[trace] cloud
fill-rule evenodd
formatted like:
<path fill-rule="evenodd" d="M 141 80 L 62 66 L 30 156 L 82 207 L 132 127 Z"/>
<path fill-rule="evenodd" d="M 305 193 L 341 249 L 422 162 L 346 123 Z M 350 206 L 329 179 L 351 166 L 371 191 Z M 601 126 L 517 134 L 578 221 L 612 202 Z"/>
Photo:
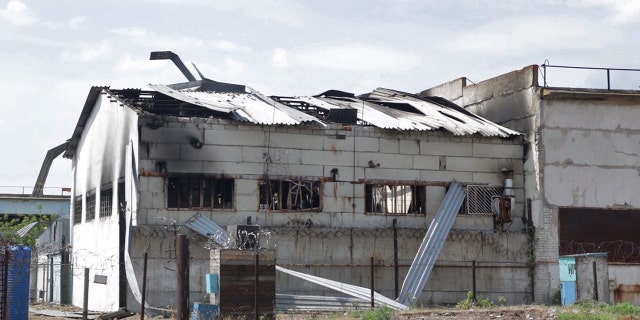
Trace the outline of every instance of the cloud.
<path fill-rule="evenodd" d="M 407 70 L 422 65 L 421 60 L 419 56 L 410 52 L 399 51 L 388 47 L 383 47 L 366 44 L 345 44 L 341 45 L 332 45 L 311 47 L 298 51 L 292 53 L 293 59 L 298 66 L 334 69 L 361 70 L 398 69 L 403 69 Z"/>
<path fill-rule="evenodd" d="M 69 22 L 69 26 L 73 29 L 82 29 L 87 19 L 83 16 L 78 16 L 71 18 Z"/>
<path fill-rule="evenodd" d="M 147 59 L 138 59 L 132 58 L 130 54 L 126 53 L 124 57 L 120 59 L 116 66 L 116 71 L 121 73 L 132 72 L 146 71 L 151 70 L 165 68 L 165 66 L 154 61 Z"/>
<path fill-rule="evenodd" d="M 199 0 L 148 0 L 146 2 L 171 4 L 183 6 L 185 5 L 204 6 L 222 11 L 238 13 L 250 18 L 275 22 L 292 26 L 301 26 L 305 25 L 306 17 L 309 16 L 308 10 L 297 1 L 285 0 L 258 1 L 250 0 L 219 1 Z"/>
<path fill-rule="evenodd" d="M 225 65 L 227 68 L 227 73 L 232 76 L 238 75 L 240 73 L 244 70 L 244 64 L 241 62 L 235 59 L 231 58 L 226 58 L 224 61 Z"/>
<path fill-rule="evenodd" d="M 0 9 L 0 17 L 6 20 L 11 24 L 17 26 L 29 26 L 33 25 L 39 21 L 31 9 L 24 3 L 18 0 L 12 0 L 7 3 L 6 9 Z"/>
<path fill-rule="evenodd" d="M 522 16 L 503 19 L 473 28 L 465 30 L 462 35 L 451 40 L 443 45 L 444 49 L 450 51 L 474 53 L 485 53 L 495 55 L 512 55 L 543 48 L 564 49 L 584 49 L 599 48 L 609 42 L 615 41 L 618 36 L 614 33 L 607 35 L 605 28 L 596 21 L 580 17 L 566 16 Z"/>
<path fill-rule="evenodd" d="M 110 40 L 103 40 L 98 42 L 84 42 L 72 44 L 70 48 L 66 49 L 62 54 L 62 59 L 69 61 L 91 62 L 95 61 L 104 60 L 110 57 L 112 53 L 113 49 Z"/>
<path fill-rule="evenodd" d="M 283 68 L 287 67 L 288 64 L 287 59 L 287 52 L 285 49 L 281 48 L 276 48 L 273 53 L 271 60 L 271 63 L 274 67 L 279 68 Z"/>
<path fill-rule="evenodd" d="M 612 10 L 615 21 L 622 23 L 632 23 L 637 22 L 640 18 L 640 1 L 634 0 L 578 0 L 577 5 L 581 6 L 592 7 L 601 7 L 605 9 Z"/>

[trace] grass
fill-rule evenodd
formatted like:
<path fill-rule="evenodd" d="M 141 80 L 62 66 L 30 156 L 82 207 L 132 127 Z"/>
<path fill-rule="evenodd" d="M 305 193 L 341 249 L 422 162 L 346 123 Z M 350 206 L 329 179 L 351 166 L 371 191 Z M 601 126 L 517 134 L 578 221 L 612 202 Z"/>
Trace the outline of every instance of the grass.
<path fill-rule="evenodd" d="M 640 320 L 640 307 L 627 303 L 622 303 L 613 305 L 609 305 L 593 301 L 579 301 L 572 305 L 564 307 L 559 309 L 556 315 L 556 319 L 561 320 Z"/>

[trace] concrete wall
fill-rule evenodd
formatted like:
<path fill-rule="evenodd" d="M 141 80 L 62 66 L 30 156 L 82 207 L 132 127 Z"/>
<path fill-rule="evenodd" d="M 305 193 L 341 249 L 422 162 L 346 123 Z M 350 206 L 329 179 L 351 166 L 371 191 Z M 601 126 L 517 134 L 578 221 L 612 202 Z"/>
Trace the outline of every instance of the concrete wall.
<path fill-rule="evenodd" d="M 463 107 L 488 119 L 525 133 L 524 193 L 526 198 L 531 200 L 530 210 L 535 227 L 536 257 L 535 301 L 539 303 L 549 303 L 560 284 L 558 272 L 558 207 L 625 208 L 636 208 L 640 205 L 635 188 L 640 182 L 638 152 L 640 148 L 640 116 L 640 92 L 609 92 L 601 90 L 582 89 L 540 88 L 537 82 L 538 69 L 534 65 L 474 84 L 462 87 L 462 97 L 452 83 L 465 84 L 456 80 L 422 92 L 426 95 L 437 94 L 450 95 L 462 102 Z"/>
<path fill-rule="evenodd" d="M 112 311 L 118 309 L 118 290 L 119 240 L 117 192 L 118 180 L 124 177 L 126 147 L 131 143 L 137 150 L 137 114 L 104 93 L 99 96 L 82 135 L 73 162 L 74 183 L 72 193 L 72 203 L 77 195 L 83 196 L 83 215 L 81 224 L 72 224 L 72 260 L 74 273 L 73 286 L 73 305 L 82 306 L 83 300 L 84 268 L 90 268 L 89 310 Z M 99 213 L 101 188 L 110 188 L 114 191 L 111 216 L 100 218 Z M 86 196 L 90 190 L 95 190 L 96 199 L 95 218 L 91 221 L 86 220 L 87 203 Z M 95 275 L 107 276 L 107 284 L 93 283 Z M 73 203 L 71 215 L 73 218 Z"/>
<path fill-rule="evenodd" d="M 523 267 L 526 260 L 526 237 L 521 233 L 524 202 L 523 151 L 520 138 L 502 139 L 479 137 L 458 137 L 440 132 L 407 133 L 354 126 L 347 128 L 337 125 L 324 128 L 316 126 L 272 127 L 245 125 L 214 119 L 182 119 L 164 118 L 164 124 L 158 128 L 146 126 L 153 119 L 141 119 L 140 170 L 140 207 L 138 211 L 138 223 L 142 226 L 156 227 L 168 219 L 176 220 L 179 226 L 198 212 L 222 226 L 245 224 L 248 217 L 263 228 L 275 229 L 277 236 L 277 262 L 295 267 L 300 264 L 313 266 L 311 272 L 337 280 L 359 284 L 369 278 L 369 259 L 373 255 L 387 267 L 380 271 L 379 290 L 393 297 L 394 278 L 388 276 L 390 260 L 392 256 L 392 241 L 389 234 L 393 219 L 397 219 L 398 229 L 416 232 L 414 237 L 400 239 L 399 253 L 403 262 L 401 282 L 445 193 L 445 185 L 452 179 L 471 184 L 502 184 L 502 175 L 498 172 L 504 167 L 514 170 L 516 205 L 513 214 L 514 222 L 503 236 L 494 233 L 492 216 L 472 215 L 458 216 L 453 228 L 459 232 L 466 230 L 471 236 L 447 242 L 441 257 L 464 265 L 437 268 L 435 280 L 429 283 L 421 304 L 454 303 L 463 299 L 470 287 L 461 283 L 470 283 L 470 264 L 473 259 L 495 262 L 511 262 L 505 268 L 486 268 L 482 286 L 496 292 L 513 292 L 517 303 L 525 302 L 529 293 L 528 270 Z M 167 174 L 188 173 L 222 174 L 235 179 L 234 210 L 167 210 L 166 175 L 157 168 L 165 166 Z M 267 212 L 259 209 L 258 180 L 268 172 L 270 177 L 303 177 L 322 180 L 322 212 Z M 390 216 L 364 214 L 364 181 L 391 182 L 427 182 L 428 213 L 424 215 Z M 157 297 L 156 304 L 170 303 L 165 293 L 176 284 L 168 282 L 149 287 L 149 297 Z M 301 284 L 283 280 L 279 275 L 278 288 L 284 291 L 298 291 Z M 451 279 L 460 279 L 461 286 L 452 294 L 440 293 Z M 312 236 L 296 234 L 309 218 L 313 222 Z M 205 144 L 199 149 L 192 147 L 188 142 L 195 137 Z M 502 281 L 504 273 L 515 277 L 514 282 Z M 330 179 L 333 168 L 339 170 L 336 182 Z M 153 249 L 158 253 L 170 250 L 166 242 L 162 248 Z M 459 277 L 460 268 L 468 270 L 468 276 Z M 150 263 L 150 267 L 169 275 L 158 266 Z M 464 240 L 470 237 L 478 242 L 472 245 Z M 350 232 L 361 234 L 355 241 Z M 272 162 L 265 164 L 266 154 Z M 327 235 L 334 231 L 341 234 Z M 192 286 L 192 295 L 197 295 Z"/>

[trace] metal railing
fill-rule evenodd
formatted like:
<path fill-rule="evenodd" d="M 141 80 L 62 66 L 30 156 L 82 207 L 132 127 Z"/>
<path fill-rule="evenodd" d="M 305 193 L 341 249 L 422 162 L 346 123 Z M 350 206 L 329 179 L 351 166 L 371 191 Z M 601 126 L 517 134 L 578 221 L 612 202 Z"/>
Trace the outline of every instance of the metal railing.
<path fill-rule="evenodd" d="M 557 65 L 551 65 L 546 61 L 540 66 L 542 71 L 543 83 L 543 87 L 549 87 L 547 80 L 547 68 L 571 69 L 590 70 L 597 70 L 606 72 L 607 84 L 607 89 L 608 91 L 612 90 L 611 85 L 611 75 L 612 71 L 629 72 L 640 72 L 640 69 L 626 68 L 616 68 L 594 67 L 573 66 Z M 637 84 L 640 86 L 640 83 Z"/>
<path fill-rule="evenodd" d="M 0 194 L 5 195 L 30 196 L 31 196 L 33 191 L 34 187 L 30 186 L 0 186 Z M 69 196 L 72 188 L 66 187 L 43 187 L 43 196 Z"/>

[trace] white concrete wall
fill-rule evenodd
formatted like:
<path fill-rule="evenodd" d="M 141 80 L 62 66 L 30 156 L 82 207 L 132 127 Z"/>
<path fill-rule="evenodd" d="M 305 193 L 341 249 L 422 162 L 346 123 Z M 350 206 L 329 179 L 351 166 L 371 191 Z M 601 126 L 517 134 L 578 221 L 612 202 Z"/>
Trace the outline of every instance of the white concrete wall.
<path fill-rule="evenodd" d="M 623 208 L 637 208 L 640 204 L 636 186 L 640 183 L 638 152 L 640 151 L 640 94 L 625 92 L 619 93 L 585 89 L 569 90 L 558 88 L 540 88 L 537 83 L 538 69 L 534 65 L 472 85 L 462 86 L 462 97 L 456 86 L 462 83 L 454 81 L 422 92 L 422 94 L 442 94 L 462 101 L 463 107 L 488 119 L 525 133 L 524 198 L 532 200 L 530 209 L 535 229 L 535 254 L 536 264 L 535 287 L 535 303 L 549 303 L 560 284 L 558 269 L 558 207 Z"/>
<path fill-rule="evenodd" d="M 504 167 L 514 169 L 514 182 L 517 200 L 513 215 L 514 223 L 499 250 L 494 251 L 481 242 L 468 247 L 462 239 L 460 243 L 448 242 L 441 256 L 459 262 L 468 263 L 469 277 L 464 276 L 470 284 L 470 263 L 474 258 L 492 261 L 517 263 L 515 268 L 487 268 L 488 279 L 499 279 L 506 269 L 516 272 L 516 285 L 490 282 L 484 287 L 496 288 L 495 291 L 514 290 L 518 303 L 525 301 L 529 292 L 526 268 L 522 267 L 526 259 L 522 254 L 526 238 L 520 233 L 524 202 L 523 152 L 520 138 L 508 139 L 477 137 L 458 137 L 439 132 L 405 133 L 354 126 L 348 131 L 337 125 L 325 128 L 316 126 L 274 127 L 243 125 L 215 119 L 165 119 L 164 126 L 154 129 L 146 126 L 147 119 L 141 120 L 140 195 L 139 224 L 152 226 L 161 224 L 160 216 L 183 224 L 196 213 L 207 216 L 221 226 L 245 224 L 248 216 L 263 228 L 277 228 L 277 245 L 278 263 L 295 265 L 306 261 L 316 269 L 327 271 L 332 279 L 354 283 L 369 278 L 369 267 L 338 268 L 339 265 L 367 265 L 372 253 L 388 265 L 392 256 L 390 235 L 382 236 L 370 230 L 384 229 L 389 232 L 394 218 L 402 230 L 416 230 L 417 236 L 401 240 L 400 253 L 404 262 L 404 275 L 444 195 L 444 184 L 454 179 L 464 183 L 481 183 L 501 184 L 503 176 L 498 172 Z M 168 174 L 188 173 L 222 174 L 235 179 L 234 210 L 166 210 L 166 177 L 156 172 L 158 161 L 165 161 Z M 270 177 L 303 177 L 323 180 L 323 207 L 321 212 L 265 212 L 258 209 L 258 181 L 265 173 L 264 153 L 270 154 L 273 161 L 268 167 Z M 414 181 L 432 183 L 427 189 L 428 214 L 421 216 L 364 215 L 364 181 Z M 309 218 L 317 230 L 360 230 L 359 246 L 351 244 L 351 236 L 333 236 L 323 240 L 322 236 L 296 238 L 290 233 L 303 224 Z M 467 230 L 481 239 L 482 232 L 492 233 L 493 225 L 491 216 L 459 216 L 454 225 L 455 230 Z M 454 294 L 425 294 L 423 303 L 454 303 L 464 298 L 470 286 Z M 171 302 L 162 295 L 176 284 L 169 282 L 149 287 L 149 296 L 159 298 L 154 302 L 161 304 Z M 435 288 L 445 288 L 447 281 L 457 277 L 458 269 L 442 267 L 438 272 L 440 281 L 429 285 Z M 393 279 L 385 275 L 393 269 L 386 267 L 379 282 L 381 291 L 393 294 Z M 292 291 L 299 289 L 300 283 L 284 282 L 279 278 L 278 289 Z M 204 143 L 202 149 L 195 149 L 188 143 L 195 136 Z M 329 179 L 334 168 L 340 171 L 336 182 Z M 165 272 L 158 265 L 149 263 L 154 272 Z M 158 253 L 170 250 L 166 242 L 162 249 L 154 249 Z M 369 160 L 381 166 L 369 168 Z M 337 139 L 336 134 L 345 135 L 347 139 Z M 197 295 L 192 286 L 192 296 Z"/>
<path fill-rule="evenodd" d="M 83 213 L 82 224 L 72 224 L 72 231 L 73 295 L 73 305 L 83 306 L 84 268 L 89 268 L 89 310 L 112 311 L 118 309 L 118 258 L 119 252 L 117 196 L 118 179 L 124 177 L 124 168 L 126 148 L 130 141 L 137 148 L 137 114 L 129 108 L 125 107 L 102 92 L 98 98 L 80 140 L 73 162 L 74 183 L 72 193 L 72 202 L 76 195 L 83 195 Z M 111 217 L 100 218 L 99 214 L 101 186 L 110 187 L 114 191 Z M 96 205 L 95 219 L 87 222 L 86 217 L 87 202 L 86 197 L 87 192 L 96 189 Z M 95 274 L 107 276 L 107 284 L 93 283 Z"/>

